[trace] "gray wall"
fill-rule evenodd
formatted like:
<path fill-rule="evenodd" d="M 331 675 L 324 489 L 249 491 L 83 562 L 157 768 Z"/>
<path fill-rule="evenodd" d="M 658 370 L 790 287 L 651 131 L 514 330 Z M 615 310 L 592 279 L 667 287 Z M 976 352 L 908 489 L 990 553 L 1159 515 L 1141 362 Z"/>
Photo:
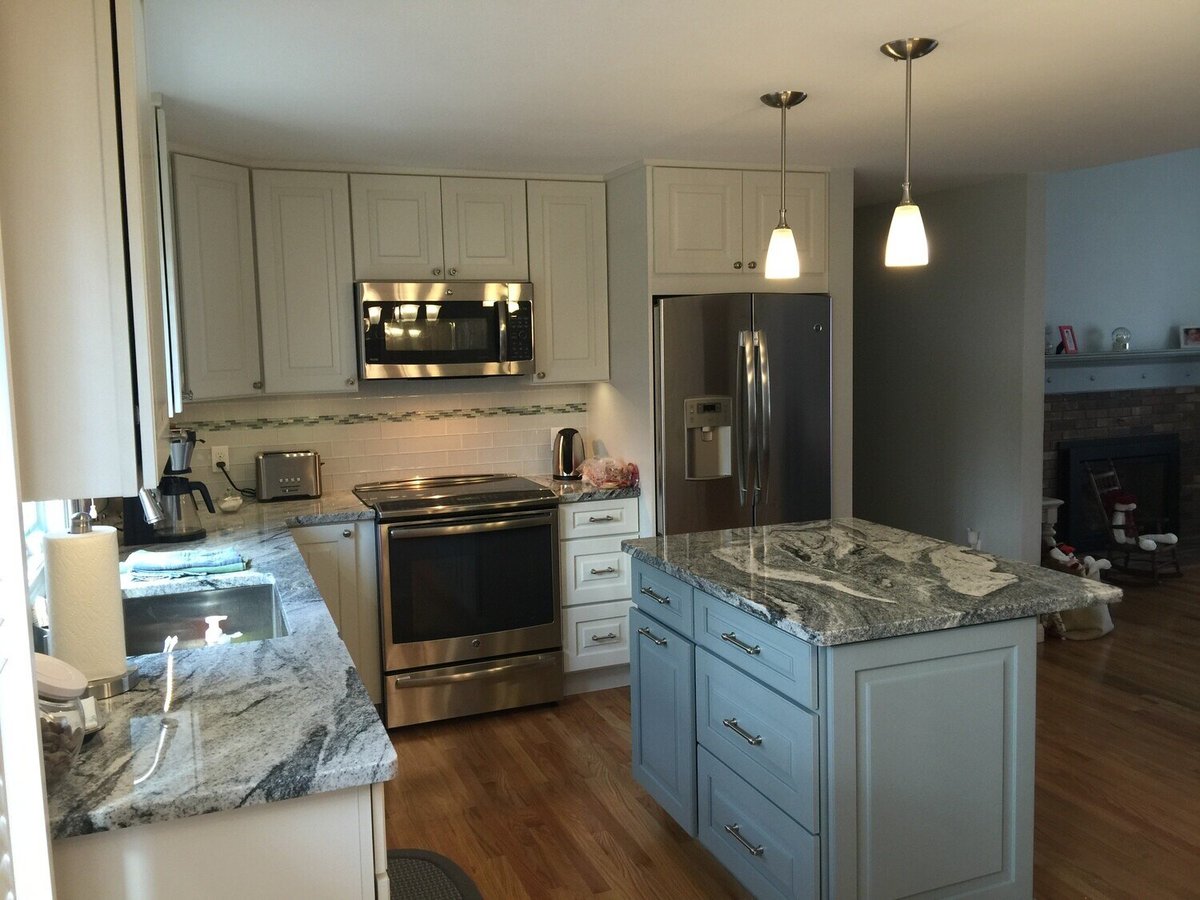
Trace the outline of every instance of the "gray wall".
<path fill-rule="evenodd" d="M 930 243 L 930 264 L 925 268 L 888 270 L 882 265 L 883 247 L 893 206 L 869 207 L 855 211 L 855 416 L 854 500 L 856 516 L 964 544 L 968 527 L 980 530 L 985 551 L 1036 563 L 1039 557 L 1043 391 L 1044 180 L 1013 176 L 971 188 L 918 196 Z"/>
<path fill-rule="evenodd" d="M 1200 322 L 1200 148 L 1171 154 L 1046 176 L 1046 320 L 1057 342 L 1057 325 L 1072 324 L 1083 351 L 1109 351 L 1112 329 L 1121 325 L 1133 331 L 1133 349 L 1144 350 L 1178 347 L 1178 326 Z"/>

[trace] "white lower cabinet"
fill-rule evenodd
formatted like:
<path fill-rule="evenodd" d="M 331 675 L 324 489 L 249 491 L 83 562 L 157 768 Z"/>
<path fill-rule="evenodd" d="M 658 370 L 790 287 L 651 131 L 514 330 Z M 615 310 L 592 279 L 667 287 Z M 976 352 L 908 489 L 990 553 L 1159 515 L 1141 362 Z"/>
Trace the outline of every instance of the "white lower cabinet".
<path fill-rule="evenodd" d="M 620 550 L 622 540 L 636 536 L 638 531 L 637 498 L 562 503 L 559 509 L 560 594 L 562 605 L 564 668 L 566 672 L 604 668 L 629 663 L 628 611 L 631 601 L 630 557 Z"/>
<path fill-rule="evenodd" d="M 292 536 L 328 608 L 372 701 L 382 703 L 381 653 L 374 521 L 308 526 L 291 529 Z"/>
<path fill-rule="evenodd" d="M 652 797 L 756 896 L 764 898 L 945 897 L 1023 898 L 1032 895 L 1035 621 L 1034 617 L 826 647 L 810 644 L 641 561 L 633 561 L 636 602 L 630 613 L 633 646 L 630 687 L 633 776 Z"/>

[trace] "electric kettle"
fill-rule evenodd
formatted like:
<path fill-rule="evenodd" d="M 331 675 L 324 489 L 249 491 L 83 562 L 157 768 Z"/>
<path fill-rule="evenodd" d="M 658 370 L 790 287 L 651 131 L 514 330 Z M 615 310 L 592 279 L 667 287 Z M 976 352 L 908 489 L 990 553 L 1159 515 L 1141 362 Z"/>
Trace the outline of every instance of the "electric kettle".
<path fill-rule="evenodd" d="M 573 428 L 564 428 L 559 430 L 554 438 L 552 446 L 552 479 L 563 481 L 572 480 L 579 480 L 582 476 L 577 471 L 584 457 L 583 439 L 577 430 Z"/>

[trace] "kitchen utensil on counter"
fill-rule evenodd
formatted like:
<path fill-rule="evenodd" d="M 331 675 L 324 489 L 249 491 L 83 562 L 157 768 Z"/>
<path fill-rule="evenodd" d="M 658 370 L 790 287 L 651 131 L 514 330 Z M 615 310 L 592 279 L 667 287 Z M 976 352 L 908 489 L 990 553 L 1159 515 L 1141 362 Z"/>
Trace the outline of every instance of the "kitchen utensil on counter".
<path fill-rule="evenodd" d="M 189 480 L 186 476 L 191 473 L 190 462 L 195 445 L 199 441 L 194 430 L 186 429 L 174 429 L 171 433 L 169 449 L 169 459 L 158 486 L 158 502 L 164 517 L 154 525 L 154 540 L 158 542 L 177 542 L 197 540 L 206 537 L 206 530 L 201 524 L 194 494 L 199 491 L 209 513 L 216 511 L 206 485 L 202 482 Z"/>
<path fill-rule="evenodd" d="M 80 752 L 86 729 L 82 696 L 87 687 L 87 679 L 81 671 L 60 659 L 35 652 L 35 665 L 38 699 L 38 711 L 46 784 L 49 788 L 68 772 Z"/>
<path fill-rule="evenodd" d="M 72 520 L 72 532 L 45 535 L 45 572 L 49 617 L 49 648 L 52 655 L 82 671 L 92 687 L 92 695 L 105 697 L 128 689 L 136 680 L 136 671 L 127 667 L 123 607 L 118 570 L 118 548 L 116 530 L 109 526 L 91 527 L 86 513 L 78 513 Z"/>
<path fill-rule="evenodd" d="M 266 501 L 321 497 L 320 470 L 321 463 L 319 454 L 309 449 L 279 452 L 263 452 L 256 455 L 257 500 Z"/>
<path fill-rule="evenodd" d="M 578 471 L 579 465 L 583 460 L 584 456 L 583 439 L 575 428 L 564 428 L 559 430 L 553 440 L 552 449 L 551 473 L 554 480 L 579 480 L 581 476 Z"/>

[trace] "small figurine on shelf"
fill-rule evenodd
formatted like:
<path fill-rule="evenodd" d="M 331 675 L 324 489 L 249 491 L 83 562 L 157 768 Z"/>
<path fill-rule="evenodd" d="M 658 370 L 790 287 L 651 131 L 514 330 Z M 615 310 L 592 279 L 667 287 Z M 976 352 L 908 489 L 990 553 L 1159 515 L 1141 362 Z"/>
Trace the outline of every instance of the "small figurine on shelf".
<path fill-rule="evenodd" d="M 1111 334 L 1112 340 L 1112 350 L 1119 352 L 1129 351 L 1131 347 L 1132 332 L 1127 328 L 1123 327 L 1118 327 L 1113 330 Z"/>

